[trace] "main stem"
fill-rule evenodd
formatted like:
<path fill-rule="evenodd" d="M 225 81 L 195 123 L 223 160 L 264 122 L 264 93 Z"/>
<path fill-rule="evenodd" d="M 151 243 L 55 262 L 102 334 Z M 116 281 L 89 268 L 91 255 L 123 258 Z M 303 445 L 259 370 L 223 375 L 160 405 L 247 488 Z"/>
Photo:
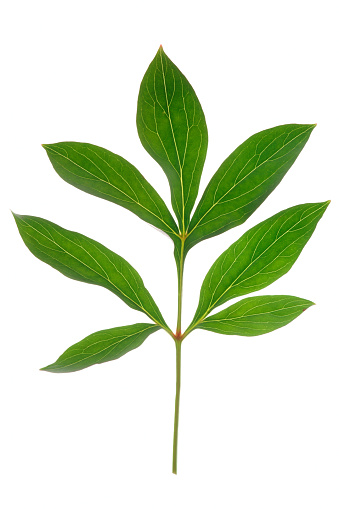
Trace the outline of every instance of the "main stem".
<path fill-rule="evenodd" d="M 175 409 L 174 424 L 173 447 L 173 457 L 172 470 L 173 474 L 177 474 L 177 459 L 178 437 L 179 410 L 180 394 L 181 372 L 181 345 L 182 343 L 180 339 L 179 340 L 175 339 L 176 353 L 176 386 Z"/>
<path fill-rule="evenodd" d="M 173 446 L 173 459 L 172 470 L 173 474 L 177 474 L 177 460 L 178 438 L 179 410 L 180 394 L 181 372 L 181 346 L 182 340 L 181 325 L 182 303 L 183 274 L 184 258 L 184 247 L 185 237 L 182 233 L 180 258 L 178 270 L 178 310 L 177 325 L 175 337 L 176 355 L 176 385 L 175 408 L 174 423 Z"/>

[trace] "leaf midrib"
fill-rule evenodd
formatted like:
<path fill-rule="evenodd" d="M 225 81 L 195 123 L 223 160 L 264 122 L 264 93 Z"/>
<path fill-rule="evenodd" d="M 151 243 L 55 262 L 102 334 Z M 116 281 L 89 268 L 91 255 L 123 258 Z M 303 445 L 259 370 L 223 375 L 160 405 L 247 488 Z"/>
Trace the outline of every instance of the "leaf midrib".
<path fill-rule="evenodd" d="M 174 133 L 169 105 L 168 98 L 167 89 L 164 71 L 163 61 L 162 57 L 162 53 L 160 50 L 160 56 L 163 82 L 167 108 L 168 114 L 168 118 L 170 125 L 171 131 L 176 152 L 177 156 L 180 173 L 181 198 L 182 200 L 182 233 L 186 232 L 185 231 L 185 205 L 184 200 L 183 177 L 183 168 L 181 164 L 179 153 Z M 188 138 L 188 134 L 186 132 L 186 137 L 185 154 L 186 154 Z M 175 78 L 173 74 L 174 84 L 175 82 Z"/>
<path fill-rule="evenodd" d="M 270 311 L 258 313 L 247 314 L 236 317 L 228 317 L 216 319 L 213 318 L 214 314 L 212 317 L 206 319 L 206 322 L 210 323 L 211 322 L 224 322 L 242 320 L 262 315 L 270 315 L 274 317 L 274 313 L 281 311 L 285 309 L 292 310 L 292 309 L 301 308 L 305 306 L 305 304 L 300 304 L 295 306 L 291 306 L 287 308 L 283 307 L 275 309 L 274 311 Z M 289 316 L 295 313 L 295 311 L 286 315 L 280 317 L 278 315 L 277 318 L 285 318 L 285 316 Z"/>

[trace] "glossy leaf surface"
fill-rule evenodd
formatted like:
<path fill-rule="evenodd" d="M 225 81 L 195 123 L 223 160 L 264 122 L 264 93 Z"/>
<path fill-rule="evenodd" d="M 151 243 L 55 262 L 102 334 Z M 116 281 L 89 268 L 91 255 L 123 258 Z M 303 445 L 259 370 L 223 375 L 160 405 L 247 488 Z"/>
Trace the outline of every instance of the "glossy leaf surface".
<path fill-rule="evenodd" d="M 315 125 L 306 125 L 290 124 L 267 129 L 252 136 L 239 146 L 222 164 L 209 183 L 199 203 L 190 223 L 188 235 L 186 242 L 186 252 L 198 242 L 221 233 L 243 223 L 259 206 L 275 188 L 295 161 L 308 139 Z"/>
<path fill-rule="evenodd" d="M 81 234 L 67 230 L 51 222 L 41 218 L 30 216 L 15 215 L 14 216 L 20 233 L 26 245 L 35 256 L 70 278 L 80 281 L 105 287 L 119 297 L 132 308 L 144 312 L 156 322 L 162 325 L 166 325 L 158 308 L 145 286 L 138 272 L 124 259 L 101 244 Z"/>
<path fill-rule="evenodd" d="M 58 358 L 56 362 L 42 369 L 42 370 L 57 373 L 64 373 L 78 371 L 93 365 L 117 359 L 132 350 L 140 346 L 150 334 L 160 329 L 158 325 L 143 323 L 136 324 L 109 329 L 93 333 L 69 348 Z"/>
<path fill-rule="evenodd" d="M 117 204 L 133 212 L 142 219 L 167 233 L 171 236 L 178 234 L 178 228 L 173 218 L 161 197 L 136 168 L 125 159 L 103 148 L 86 143 L 68 142 L 63 142 L 49 145 L 43 145 L 55 170 L 65 181 L 86 192 Z"/>
<path fill-rule="evenodd" d="M 140 87 L 137 110 L 137 126 L 140 139 L 145 149 L 159 164 L 163 169 L 169 181 L 171 191 L 172 205 L 179 222 L 180 229 L 187 228 L 191 212 L 197 195 L 202 171 L 206 155 L 208 139 L 207 130 L 204 114 L 195 92 L 185 77 L 167 56 L 161 46 L 154 59 L 147 70 Z"/>
<path fill-rule="evenodd" d="M 286 325 L 299 316 L 301 313 L 314 304 L 310 301 L 296 297 L 283 295 L 269 295 L 267 296 L 259 296 L 246 298 L 217 313 L 206 318 L 197 328 L 205 329 L 213 332 L 230 335 L 251 336 L 255 336 L 268 333 Z"/>
<path fill-rule="evenodd" d="M 330 202 L 297 205 L 280 212 L 250 229 L 237 241 L 228 248 L 215 262 L 207 274 L 202 285 L 198 307 L 194 318 L 193 323 L 199 322 L 216 307 L 221 305 L 232 298 L 238 297 L 264 288 L 286 273 L 292 266 L 300 254 L 303 248 L 311 236 L 319 220 Z"/>

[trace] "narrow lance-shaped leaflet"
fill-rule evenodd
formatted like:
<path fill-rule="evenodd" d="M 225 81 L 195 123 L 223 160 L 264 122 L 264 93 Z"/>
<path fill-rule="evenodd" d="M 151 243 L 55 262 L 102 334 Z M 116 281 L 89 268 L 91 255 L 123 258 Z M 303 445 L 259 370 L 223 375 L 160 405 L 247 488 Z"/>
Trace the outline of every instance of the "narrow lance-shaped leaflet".
<path fill-rule="evenodd" d="M 267 295 L 261 296 L 249 297 L 241 300 L 221 311 L 204 319 L 196 328 L 205 329 L 217 333 L 228 335 L 255 336 L 269 333 L 286 325 L 296 318 L 314 303 L 308 300 L 296 297 L 283 295 Z"/>
<path fill-rule="evenodd" d="M 243 223 L 260 205 L 277 186 L 290 168 L 304 147 L 315 125 L 289 124 L 279 126 L 256 133 L 239 146 L 222 164 L 210 181 L 194 213 L 189 226 L 188 235 L 186 240 L 185 253 L 197 243 L 212 236 L 218 235 L 230 229 Z"/>
<path fill-rule="evenodd" d="M 57 373 L 66 373 L 81 370 L 90 366 L 117 359 L 132 350 L 140 346 L 149 335 L 157 331 L 160 327 L 156 325 L 148 323 L 139 323 L 131 325 L 124 326 L 100 331 L 92 334 L 70 347 L 52 364 L 42 368 L 42 370 Z"/>
<path fill-rule="evenodd" d="M 47 220 L 37 217 L 13 214 L 22 238 L 29 250 L 38 258 L 72 279 L 101 286 L 109 290 L 119 297 L 132 308 L 143 312 L 156 323 L 169 330 L 153 298 L 145 287 L 139 274 L 127 261 L 101 244 L 81 234 L 67 230 Z"/>
<path fill-rule="evenodd" d="M 328 206 L 329 202 L 298 205 L 284 210 L 250 229 L 237 241 L 228 248 L 214 263 L 205 278 L 202 285 L 198 307 L 192 323 L 189 328 L 191 330 L 200 322 L 216 307 L 233 298 L 259 290 L 269 285 L 286 273 L 293 265 L 312 234 L 319 220 Z"/>
<path fill-rule="evenodd" d="M 146 150 L 159 164 L 163 169 L 169 181 L 171 192 L 172 205 L 179 222 L 179 226 L 181 233 L 187 229 L 191 212 L 197 196 L 201 175 L 206 155 L 208 140 L 207 128 L 203 111 L 194 90 L 186 78 L 168 57 L 161 47 L 147 70 L 141 84 L 138 100 L 137 113 L 137 128 L 141 142 Z"/>
<path fill-rule="evenodd" d="M 123 158 L 103 148 L 86 143 L 70 142 L 62 142 L 48 145 L 43 145 L 56 172 L 67 182 L 79 189 L 88 193 L 110 201 L 127 209 L 134 213 L 142 219 L 165 232 L 174 240 L 178 235 L 178 228 L 165 203 L 156 191 L 133 165 Z"/>

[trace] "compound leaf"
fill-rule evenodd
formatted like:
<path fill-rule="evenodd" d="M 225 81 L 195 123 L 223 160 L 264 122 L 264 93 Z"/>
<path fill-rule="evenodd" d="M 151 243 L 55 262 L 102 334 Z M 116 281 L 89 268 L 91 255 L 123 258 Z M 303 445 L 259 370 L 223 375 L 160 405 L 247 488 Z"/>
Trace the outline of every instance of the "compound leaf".
<path fill-rule="evenodd" d="M 125 159 L 103 148 L 86 143 L 70 142 L 63 142 L 47 145 L 43 145 L 54 168 L 61 178 L 72 185 L 88 193 L 110 201 L 123 207 L 133 212 L 142 219 L 165 232 L 172 237 L 178 235 L 178 228 L 172 216 L 163 200 L 155 190 L 135 167 Z"/>
<path fill-rule="evenodd" d="M 132 308 L 143 312 L 158 324 L 167 327 L 161 314 L 151 295 L 145 287 L 139 274 L 126 260 L 99 243 L 81 234 L 67 230 L 51 222 L 41 218 L 14 214 L 17 225 L 22 238 L 29 250 L 38 258 L 72 279 L 105 287 L 119 297 Z"/>
<path fill-rule="evenodd" d="M 159 164 L 163 169 L 169 181 L 171 192 L 172 205 L 182 231 L 187 229 L 191 212 L 197 196 L 202 171 L 206 155 L 208 140 L 207 129 L 204 114 L 195 92 L 185 77 L 167 56 L 161 46 L 154 59 L 147 70 L 141 84 L 138 100 L 137 113 L 137 128 L 141 142 L 146 150 Z"/>
<path fill-rule="evenodd" d="M 252 136 L 239 146 L 222 164 L 210 181 L 201 199 L 191 220 L 186 241 L 186 252 L 197 243 L 205 239 L 222 233 L 229 229 L 241 224 L 250 216 L 276 187 L 297 158 L 307 141 L 315 125 L 309 125 L 290 124 L 267 129 Z"/>
<path fill-rule="evenodd" d="M 310 301 L 296 297 L 283 295 L 270 295 L 264 296 L 249 297 L 241 300 L 225 309 L 215 314 L 208 317 L 196 327 L 221 334 L 247 336 L 255 336 L 268 333 L 286 325 L 299 316 L 304 311 L 315 303 Z"/>
<path fill-rule="evenodd" d="M 131 325 L 118 327 L 97 332 L 90 335 L 69 348 L 58 358 L 56 362 L 43 368 L 41 370 L 56 373 L 64 373 L 78 371 L 93 365 L 117 359 L 132 350 L 140 346 L 149 335 L 160 329 L 159 326 L 147 323 L 139 323 Z"/>
<path fill-rule="evenodd" d="M 228 248 L 214 263 L 205 278 L 202 285 L 198 307 L 191 326 L 203 320 L 213 309 L 229 300 L 264 288 L 286 273 L 291 268 L 309 239 L 329 203 L 329 202 L 298 205 L 284 210 L 278 213 L 250 229 L 237 241 Z"/>

